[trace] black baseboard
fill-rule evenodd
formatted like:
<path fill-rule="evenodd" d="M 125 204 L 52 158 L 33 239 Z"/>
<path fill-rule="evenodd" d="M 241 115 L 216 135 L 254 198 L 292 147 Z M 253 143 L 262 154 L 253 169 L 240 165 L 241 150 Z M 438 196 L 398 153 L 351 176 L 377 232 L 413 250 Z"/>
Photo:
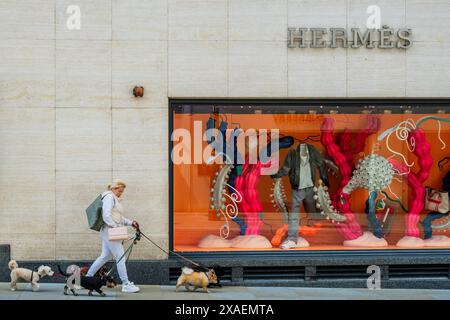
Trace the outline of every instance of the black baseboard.
<path fill-rule="evenodd" d="M 264 257 L 254 255 L 224 256 L 190 256 L 196 261 L 208 266 L 219 265 L 224 268 L 223 284 L 234 286 L 286 286 L 309 287 L 348 288 L 367 288 L 367 280 L 370 275 L 367 271 L 368 266 L 375 265 L 380 267 L 382 288 L 441 289 L 450 289 L 450 255 L 434 250 L 434 254 L 416 255 L 359 255 L 301 256 L 289 255 L 284 258 L 279 256 L 276 259 L 270 256 Z M 171 258 L 166 260 L 130 260 L 127 265 L 130 280 L 138 284 L 169 285 L 174 285 L 183 265 L 180 261 Z M 35 270 L 42 264 L 50 266 L 53 270 L 57 270 L 58 263 L 64 269 L 71 264 L 82 266 L 89 266 L 93 261 L 18 261 L 19 266 Z M 9 272 L 7 265 L 9 258 L 9 247 L 0 246 L 0 281 L 9 281 Z M 64 283 L 64 277 L 57 275 L 51 278 L 43 278 L 42 283 Z M 119 276 L 114 272 L 115 278 Z M 109 268 L 114 264 L 109 263 Z"/>

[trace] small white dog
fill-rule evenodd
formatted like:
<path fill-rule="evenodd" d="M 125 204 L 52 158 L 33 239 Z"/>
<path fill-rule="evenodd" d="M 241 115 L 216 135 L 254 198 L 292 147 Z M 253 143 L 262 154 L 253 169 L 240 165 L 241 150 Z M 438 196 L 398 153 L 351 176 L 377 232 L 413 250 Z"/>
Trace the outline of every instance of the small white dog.
<path fill-rule="evenodd" d="M 19 268 L 17 263 L 15 260 L 11 260 L 8 264 L 8 266 L 11 271 L 10 278 L 11 276 L 11 290 L 16 292 L 17 288 L 17 282 L 21 279 L 31 283 L 32 289 L 34 291 L 38 291 L 39 287 L 38 283 L 40 279 L 41 279 L 45 276 L 53 276 L 54 273 L 49 266 L 43 266 L 43 265 L 39 267 L 37 272 L 27 269 L 23 268 Z"/>

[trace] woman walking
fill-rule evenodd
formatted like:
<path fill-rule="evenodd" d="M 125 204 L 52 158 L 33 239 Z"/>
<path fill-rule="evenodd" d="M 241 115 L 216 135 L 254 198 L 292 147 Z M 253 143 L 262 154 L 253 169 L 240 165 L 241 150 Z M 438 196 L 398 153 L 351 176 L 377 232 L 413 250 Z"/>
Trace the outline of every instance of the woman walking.
<path fill-rule="evenodd" d="M 121 197 L 127 185 L 122 180 L 116 180 L 112 185 L 108 185 L 108 190 L 102 194 L 102 199 L 103 203 L 102 208 L 102 215 L 104 224 L 100 231 L 102 242 L 102 251 L 100 257 L 97 258 L 88 271 L 87 276 L 94 276 L 97 271 L 107 262 L 113 257 L 117 264 L 117 268 L 122 284 L 122 292 L 129 293 L 139 292 L 139 288 L 129 281 L 126 268 L 125 259 L 118 261 L 124 253 L 122 241 L 113 241 L 109 240 L 108 229 L 117 227 L 130 226 L 137 230 L 139 229 L 139 225 L 137 221 L 133 221 L 128 219 L 123 216 L 123 209 L 121 203 L 122 198 Z"/>

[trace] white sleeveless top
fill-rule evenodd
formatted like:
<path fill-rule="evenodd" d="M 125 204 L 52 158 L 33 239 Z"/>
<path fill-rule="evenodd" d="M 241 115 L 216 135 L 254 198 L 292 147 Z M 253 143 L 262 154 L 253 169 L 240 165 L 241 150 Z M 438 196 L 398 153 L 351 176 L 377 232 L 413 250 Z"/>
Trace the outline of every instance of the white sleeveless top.
<path fill-rule="evenodd" d="M 112 209 L 111 208 L 111 213 L 110 218 L 111 216 L 112 221 L 118 225 L 128 225 L 129 223 L 128 219 L 124 218 L 123 213 L 124 215 L 124 210 L 122 205 L 121 202 L 122 199 L 120 199 L 114 195 L 114 193 L 110 191 L 107 191 L 102 194 L 103 198 L 104 197 L 111 194 L 114 200 L 114 205 Z M 104 217 L 104 221 L 105 219 L 107 217 Z"/>
<path fill-rule="evenodd" d="M 113 193 L 115 204 L 111 211 L 111 216 L 115 223 L 116 222 L 118 224 L 123 224 L 123 212 L 124 214 L 123 208 L 121 202 L 120 204 L 121 199 L 117 198 Z"/>

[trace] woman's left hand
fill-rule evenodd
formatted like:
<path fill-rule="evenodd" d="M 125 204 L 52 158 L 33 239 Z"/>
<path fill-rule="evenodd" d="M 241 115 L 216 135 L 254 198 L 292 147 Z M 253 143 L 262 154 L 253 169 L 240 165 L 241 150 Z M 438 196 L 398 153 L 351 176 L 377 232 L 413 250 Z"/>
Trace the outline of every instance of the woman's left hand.
<path fill-rule="evenodd" d="M 134 220 L 132 223 L 132 227 L 136 230 L 139 230 L 140 227 L 138 222 Z"/>

